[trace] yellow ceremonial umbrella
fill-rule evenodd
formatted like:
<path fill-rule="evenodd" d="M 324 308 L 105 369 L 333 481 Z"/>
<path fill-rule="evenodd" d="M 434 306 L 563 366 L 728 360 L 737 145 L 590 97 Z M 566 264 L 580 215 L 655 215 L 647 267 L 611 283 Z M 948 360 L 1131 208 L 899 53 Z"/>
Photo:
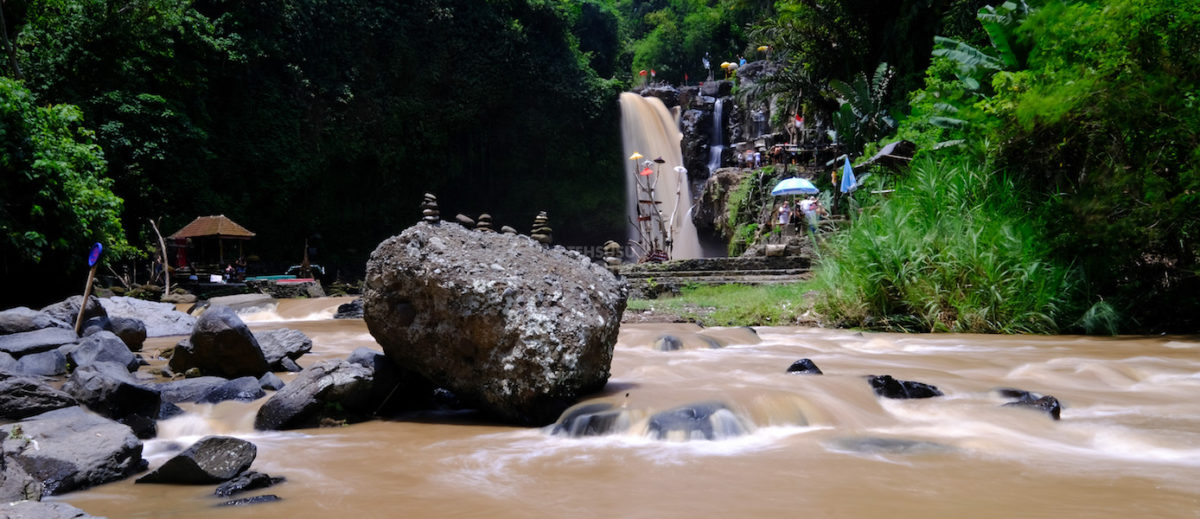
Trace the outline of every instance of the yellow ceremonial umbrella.
<path fill-rule="evenodd" d="M 757 47 L 757 51 L 762 52 L 764 52 L 768 50 L 769 48 L 768 46 L 764 45 Z"/>
<path fill-rule="evenodd" d="M 629 158 L 629 160 L 633 160 L 635 161 L 639 159 L 643 158 L 643 155 L 638 152 L 635 151 Z"/>

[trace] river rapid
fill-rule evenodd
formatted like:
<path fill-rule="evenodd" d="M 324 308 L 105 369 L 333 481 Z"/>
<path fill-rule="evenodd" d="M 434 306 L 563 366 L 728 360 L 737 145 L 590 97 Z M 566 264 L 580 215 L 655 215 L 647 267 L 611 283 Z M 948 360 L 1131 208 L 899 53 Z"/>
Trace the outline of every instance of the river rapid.
<path fill-rule="evenodd" d="M 282 501 L 222 509 L 210 486 L 136 485 L 131 479 L 56 498 L 96 515 L 117 518 L 353 517 L 608 518 L 718 517 L 1059 518 L 1200 518 L 1200 337 L 1145 337 L 1017 336 L 888 334 L 791 327 L 705 329 L 682 324 L 627 324 L 622 327 L 606 392 L 589 400 L 624 409 L 628 426 L 613 434 L 575 438 L 550 434 L 550 430 L 483 424 L 467 413 L 428 414 L 338 427 L 284 432 L 258 432 L 252 427 L 255 410 L 265 401 L 186 406 L 187 414 L 159 424 L 159 438 L 146 441 L 144 454 L 154 468 L 180 447 L 209 434 L 233 435 L 256 443 L 259 454 L 251 470 L 288 478 L 284 484 L 234 497 L 276 494 Z M 298 361 L 302 366 L 347 355 L 360 346 L 379 349 L 362 320 L 333 320 L 333 310 L 347 298 L 283 301 L 275 311 L 242 316 L 255 331 L 286 327 L 300 330 L 313 339 L 313 351 Z M 721 402 L 739 433 L 710 440 L 656 439 L 647 433 L 645 416 L 697 402 Z M 875 374 L 936 385 L 946 396 L 921 400 L 889 400 L 876 397 L 864 377 Z M 1063 404 L 1060 422 L 1039 411 L 1012 407 L 993 389 L 1011 387 L 1057 397 Z M 825 375 L 794 375 L 784 371 L 798 358 L 812 358 Z M 173 346 L 179 337 L 148 339 L 145 356 Z M 654 346 L 664 334 L 680 338 L 681 350 L 661 351 Z"/>

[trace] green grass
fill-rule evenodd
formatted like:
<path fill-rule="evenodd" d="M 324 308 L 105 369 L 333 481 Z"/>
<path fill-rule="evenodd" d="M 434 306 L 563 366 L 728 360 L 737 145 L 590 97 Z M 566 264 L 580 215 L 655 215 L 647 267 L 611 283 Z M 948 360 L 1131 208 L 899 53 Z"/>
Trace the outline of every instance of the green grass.
<path fill-rule="evenodd" d="M 690 286 L 682 289 L 680 295 L 650 300 L 630 300 L 626 311 L 642 311 L 649 310 L 672 314 L 710 326 L 755 326 L 788 325 L 809 321 L 805 314 L 813 305 L 810 282 L 799 282 L 791 284 L 754 286 L 734 284 L 709 286 Z"/>

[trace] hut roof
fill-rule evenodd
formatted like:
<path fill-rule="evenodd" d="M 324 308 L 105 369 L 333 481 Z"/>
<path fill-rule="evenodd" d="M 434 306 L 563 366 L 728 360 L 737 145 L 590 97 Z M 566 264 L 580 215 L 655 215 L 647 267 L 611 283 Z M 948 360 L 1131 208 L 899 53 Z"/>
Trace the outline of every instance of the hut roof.
<path fill-rule="evenodd" d="M 248 239 L 256 235 L 223 215 L 199 217 L 169 237 L 173 238 L 216 237 Z"/>

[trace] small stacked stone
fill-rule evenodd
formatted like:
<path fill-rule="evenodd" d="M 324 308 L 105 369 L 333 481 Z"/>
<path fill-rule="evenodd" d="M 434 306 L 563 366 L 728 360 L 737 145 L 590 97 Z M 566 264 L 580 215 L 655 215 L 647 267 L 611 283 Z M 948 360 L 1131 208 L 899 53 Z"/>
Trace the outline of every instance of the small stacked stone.
<path fill-rule="evenodd" d="M 484 213 L 478 216 L 478 220 L 475 227 L 475 230 L 483 232 L 495 232 L 492 226 L 492 219 L 489 213 Z"/>
<path fill-rule="evenodd" d="M 548 216 L 545 211 L 541 211 L 535 218 L 531 235 L 534 240 L 546 245 L 550 245 L 552 238 L 552 230 L 548 224 Z"/>
<path fill-rule="evenodd" d="M 514 228 L 506 225 L 501 227 L 501 232 L 505 234 L 515 235 L 519 232 Z"/>
<path fill-rule="evenodd" d="M 604 252 L 604 260 L 610 269 L 614 269 L 622 263 L 622 248 L 620 244 L 612 240 L 610 240 L 605 243 L 603 248 Z"/>
<path fill-rule="evenodd" d="M 425 193 L 423 202 L 421 206 L 423 215 L 422 220 L 431 224 L 436 224 L 440 222 L 440 214 L 437 203 L 437 197 L 430 193 Z"/>
<path fill-rule="evenodd" d="M 474 220 L 467 216 L 462 214 L 456 214 L 455 219 L 458 223 L 464 227 L 469 229 L 474 228 L 476 224 Z"/>

